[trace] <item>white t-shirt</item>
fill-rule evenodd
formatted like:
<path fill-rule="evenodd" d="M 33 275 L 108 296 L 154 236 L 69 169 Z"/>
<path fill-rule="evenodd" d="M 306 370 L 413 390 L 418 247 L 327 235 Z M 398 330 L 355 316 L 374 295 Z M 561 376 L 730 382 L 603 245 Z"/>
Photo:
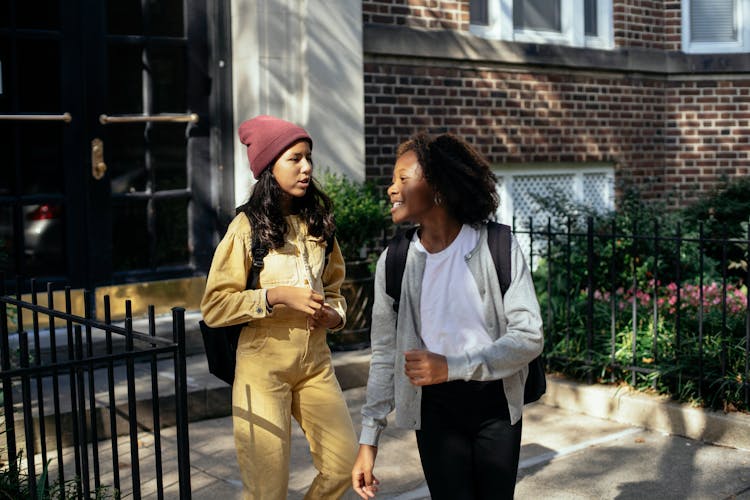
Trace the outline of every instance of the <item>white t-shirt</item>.
<path fill-rule="evenodd" d="M 426 263 L 422 285 L 420 310 L 421 316 L 421 336 L 428 350 L 443 355 L 456 355 L 476 347 L 491 344 L 491 339 L 487 331 L 478 288 L 467 264 L 465 257 L 477 246 L 479 239 L 479 231 L 464 223 L 456 239 L 446 248 L 436 253 L 430 253 L 422 246 L 416 231 L 414 236 L 415 248 L 426 254 Z"/>

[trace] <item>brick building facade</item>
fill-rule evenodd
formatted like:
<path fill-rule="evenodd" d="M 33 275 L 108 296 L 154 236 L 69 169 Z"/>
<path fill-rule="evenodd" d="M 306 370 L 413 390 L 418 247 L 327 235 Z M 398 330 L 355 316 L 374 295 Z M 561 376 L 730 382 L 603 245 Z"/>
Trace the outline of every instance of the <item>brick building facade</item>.
<path fill-rule="evenodd" d="M 524 41 L 478 35 L 472 21 L 472 0 L 367 0 L 363 1 L 366 176 L 386 185 L 390 176 L 395 145 L 417 130 L 457 132 L 476 146 L 500 172 L 506 166 L 534 169 L 538 167 L 603 165 L 613 169 L 615 192 L 632 185 L 647 199 L 661 199 L 673 206 L 684 206 L 711 189 L 725 177 L 749 175 L 750 97 L 750 60 L 746 48 L 705 53 L 682 49 L 686 46 L 683 17 L 687 0 L 614 0 L 597 4 L 607 7 L 610 37 L 602 47 L 575 46 L 569 43 Z M 483 5 L 506 2 L 511 0 L 484 0 Z"/>

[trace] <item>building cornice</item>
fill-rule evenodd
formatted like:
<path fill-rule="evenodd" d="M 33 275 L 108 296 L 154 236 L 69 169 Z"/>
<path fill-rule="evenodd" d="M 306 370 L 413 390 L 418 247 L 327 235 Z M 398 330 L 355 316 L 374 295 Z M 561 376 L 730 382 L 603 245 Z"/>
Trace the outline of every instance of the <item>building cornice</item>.
<path fill-rule="evenodd" d="M 750 77 L 750 53 L 730 54 L 686 54 L 682 52 L 635 48 L 621 48 L 610 50 L 572 47 L 550 44 L 525 43 L 486 39 L 471 34 L 449 30 L 431 30 L 402 26 L 390 26 L 365 23 L 363 34 L 363 46 L 366 57 L 394 57 L 409 59 L 430 59 L 488 65 L 516 65 L 571 69 L 579 71 L 608 71 L 612 72 L 649 74 L 655 77 L 671 78 L 685 76 L 743 74 Z"/>

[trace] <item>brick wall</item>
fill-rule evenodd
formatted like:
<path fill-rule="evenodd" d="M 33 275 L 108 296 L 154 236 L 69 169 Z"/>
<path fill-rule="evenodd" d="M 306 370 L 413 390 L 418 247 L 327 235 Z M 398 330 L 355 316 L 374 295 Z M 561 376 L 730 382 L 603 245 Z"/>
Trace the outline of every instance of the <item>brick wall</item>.
<path fill-rule="evenodd" d="M 418 130 L 457 132 L 475 145 L 493 163 L 551 162 L 604 163 L 615 165 L 618 186 L 635 185 L 647 199 L 661 198 L 674 206 L 686 206 L 726 177 L 750 175 L 750 80 L 711 75 L 686 76 L 658 74 L 648 77 L 640 73 L 553 70 L 545 65 L 509 68 L 502 64 L 461 62 L 455 64 L 440 62 L 440 48 L 436 48 L 436 58 L 385 57 L 365 54 L 365 127 L 367 177 L 384 185 L 389 183 L 396 145 Z M 673 51 L 680 50 L 681 25 L 680 14 L 681 0 L 614 0 L 616 46 Z M 391 24 L 428 26 L 432 22 L 448 23 L 448 18 L 433 12 L 427 20 L 416 21 L 425 9 L 455 8 L 468 23 L 468 1 L 406 0 L 365 0 L 366 22 L 377 22 L 372 15 L 377 10 Z"/>
<path fill-rule="evenodd" d="M 697 193 L 711 190 L 725 177 L 750 175 L 750 80 L 735 81 L 669 82 L 666 87 L 666 101 L 665 176 L 664 180 L 667 184 L 675 186 L 685 204 L 695 200 Z"/>
<path fill-rule="evenodd" d="M 656 197 L 663 189 L 663 157 L 664 89 L 659 81 L 635 81 L 624 78 L 579 76 L 559 73 L 524 73 L 495 70 L 481 70 L 403 64 L 369 63 L 365 65 L 366 164 L 368 177 L 384 185 L 389 181 L 397 144 L 419 129 L 434 132 L 453 131 L 467 138 L 493 163 L 518 162 L 602 162 L 616 165 L 619 179 L 641 186 L 646 196 Z"/>
<path fill-rule="evenodd" d="M 664 2 L 660 0 L 614 0 L 613 5 L 613 28 L 615 43 L 615 47 L 637 47 L 664 50 L 665 46 L 665 35 Z"/>
<path fill-rule="evenodd" d="M 403 25 L 413 27 L 433 29 L 447 29 L 465 31 L 469 29 L 469 0 L 363 0 L 363 19 L 365 23 L 370 23 L 390 25 Z"/>

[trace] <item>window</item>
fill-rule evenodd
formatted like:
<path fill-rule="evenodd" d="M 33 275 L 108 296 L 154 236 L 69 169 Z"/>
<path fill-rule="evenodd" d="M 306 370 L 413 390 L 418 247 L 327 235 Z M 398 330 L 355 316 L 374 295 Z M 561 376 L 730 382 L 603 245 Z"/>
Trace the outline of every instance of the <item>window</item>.
<path fill-rule="evenodd" d="M 683 51 L 689 53 L 716 53 L 745 52 L 750 50 L 750 27 L 745 26 L 750 19 L 750 0 L 682 0 L 682 35 Z"/>
<path fill-rule="evenodd" d="M 471 0 L 470 5 L 471 31 L 480 36 L 520 42 L 549 43 L 582 47 L 609 48 L 613 47 L 612 26 L 612 0 Z"/>
<path fill-rule="evenodd" d="M 515 222 L 515 226 L 522 231 L 528 230 L 531 223 L 535 232 L 546 230 L 548 218 L 553 217 L 553 225 L 565 222 L 554 209 L 566 205 L 566 200 L 582 205 L 601 213 L 614 210 L 614 169 L 608 165 L 592 166 L 543 166 L 525 165 L 521 168 L 505 167 L 494 169 L 498 180 L 498 193 L 500 197 L 500 206 L 498 210 L 498 221 L 511 225 Z M 516 236 L 528 262 L 531 257 L 529 251 L 530 237 L 521 231 Z M 534 244 L 534 255 L 543 255 L 543 242 L 539 241 Z M 549 206 L 544 204 L 540 200 L 552 200 Z"/>

